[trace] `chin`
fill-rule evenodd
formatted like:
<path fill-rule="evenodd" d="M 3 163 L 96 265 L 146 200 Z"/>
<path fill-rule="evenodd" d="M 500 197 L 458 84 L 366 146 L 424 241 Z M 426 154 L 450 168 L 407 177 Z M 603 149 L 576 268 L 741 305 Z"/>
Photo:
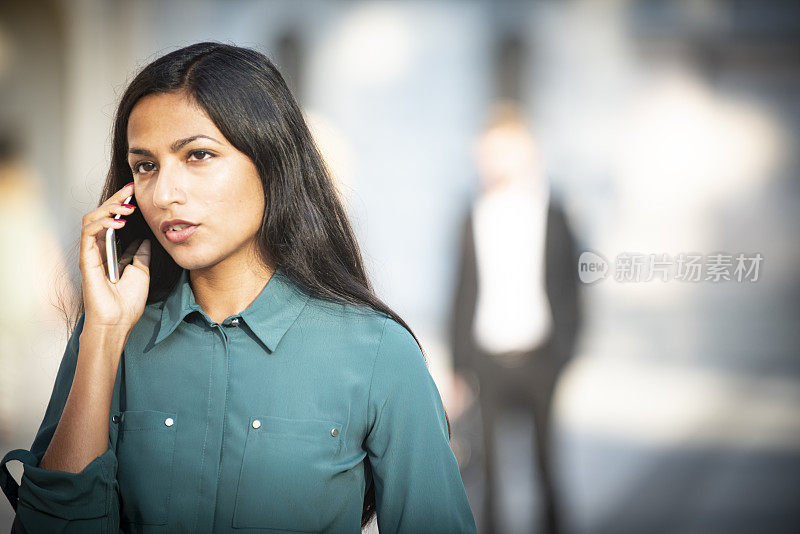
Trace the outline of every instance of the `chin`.
<path fill-rule="evenodd" d="M 194 270 L 207 268 L 212 266 L 219 262 L 219 259 L 204 257 L 200 254 L 184 250 L 180 250 L 180 247 L 176 247 L 178 250 L 171 251 L 167 249 L 174 262 L 180 267 L 191 271 Z"/>

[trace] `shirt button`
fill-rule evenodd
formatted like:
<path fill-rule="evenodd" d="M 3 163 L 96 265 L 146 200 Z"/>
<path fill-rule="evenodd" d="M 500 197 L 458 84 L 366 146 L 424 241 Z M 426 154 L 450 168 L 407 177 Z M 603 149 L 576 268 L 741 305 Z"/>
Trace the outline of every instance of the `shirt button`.
<path fill-rule="evenodd" d="M 260 420 L 255 420 L 252 422 L 252 426 L 255 430 L 256 429 L 260 428 L 261 424 Z"/>
<path fill-rule="evenodd" d="M 237 317 L 235 318 L 233 318 L 231 322 L 234 325 L 238 325 L 239 321 L 239 318 Z"/>
<path fill-rule="evenodd" d="M 115 423 L 119 423 L 120 421 L 120 417 L 116 414 L 112 416 L 112 422 Z"/>
<path fill-rule="evenodd" d="M 167 418 L 165 421 L 165 425 L 169 427 L 173 425 L 174 423 L 174 422 L 173 418 Z"/>
<path fill-rule="evenodd" d="M 333 437 L 336 437 L 338 434 L 338 429 L 336 428 L 332 428 L 330 432 Z"/>

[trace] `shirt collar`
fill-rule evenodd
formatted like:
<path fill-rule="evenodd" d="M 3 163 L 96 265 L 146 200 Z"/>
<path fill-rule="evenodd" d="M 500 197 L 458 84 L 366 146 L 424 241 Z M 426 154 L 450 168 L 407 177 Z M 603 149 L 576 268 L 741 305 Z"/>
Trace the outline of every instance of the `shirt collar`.
<path fill-rule="evenodd" d="M 238 315 L 271 352 L 275 350 L 280 340 L 299 315 L 309 297 L 286 273 L 280 264 L 261 292 L 251 304 Z M 208 317 L 196 301 L 189 280 L 189 270 L 183 269 L 178 281 L 165 301 L 162 310 L 159 333 L 154 343 L 157 344 L 170 335 L 190 312 L 198 311 L 208 319 Z M 226 319 L 223 324 L 229 324 L 231 319 Z"/>

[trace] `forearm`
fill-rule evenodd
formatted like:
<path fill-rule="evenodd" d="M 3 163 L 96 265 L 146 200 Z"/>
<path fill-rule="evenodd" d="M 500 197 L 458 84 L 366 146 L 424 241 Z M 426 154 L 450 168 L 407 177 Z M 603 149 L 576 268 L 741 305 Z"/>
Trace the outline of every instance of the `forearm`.
<path fill-rule="evenodd" d="M 96 328 L 87 325 L 81 335 L 75 376 L 61 418 L 39 467 L 44 469 L 78 473 L 96 458 L 108 450 L 108 423 L 110 415 L 110 408 L 119 360 L 127 338 L 127 333 L 115 330 Z"/>

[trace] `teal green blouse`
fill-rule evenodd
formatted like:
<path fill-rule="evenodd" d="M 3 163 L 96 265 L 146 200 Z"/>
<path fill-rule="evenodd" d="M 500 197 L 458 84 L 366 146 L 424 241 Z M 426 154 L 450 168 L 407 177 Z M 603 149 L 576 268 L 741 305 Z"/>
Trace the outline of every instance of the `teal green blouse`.
<path fill-rule="evenodd" d="M 279 267 L 254 302 L 245 310 L 216 324 L 196 303 L 186 269 L 166 301 L 149 304 L 128 338 L 120 362 L 109 424 L 109 449 L 77 474 L 38 468 L 62 413 L 75 372 L 83 315 L 67 344 L 46 413 L 30 450 L 11 450 L 0 464 L 0 483 L 16 511 L 13 532 L 145 532 L 305 532 L 358 533 L 366 484 L 374 479 L 378 526 L 381 533 L 475 533 L 476 529 L 454 454 L 450 448 L 442 400 L 414 337 L 397 322 L 365 307 L 329 303 L 308 294 Z M 19 488 L 4 464 L 14 458 L 23 462 L 24 471 Z"/>

